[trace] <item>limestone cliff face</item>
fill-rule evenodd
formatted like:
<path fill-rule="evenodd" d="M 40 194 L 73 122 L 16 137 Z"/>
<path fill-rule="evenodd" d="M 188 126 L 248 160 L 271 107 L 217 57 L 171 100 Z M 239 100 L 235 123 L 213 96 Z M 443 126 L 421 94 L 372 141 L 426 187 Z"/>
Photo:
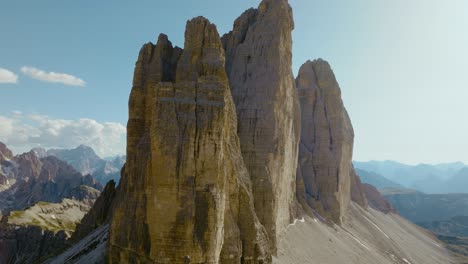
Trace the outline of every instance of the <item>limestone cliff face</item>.
<path fill-rule="evenodd" d="M 62 231 L 56 233 L 52 231 L 44 230 L 37 226 L 16 227 L 0 221 L 0 263 L 18 264 L 29 263 L 40 263 L 52 255 L 66 248 L 66 234 Z"/>
<path fill-rule="evenodd" d="M 398 214 L 397 210 L 393 207 L 393 205 L 373 186 L 369 184 L 363 184 L 362 187 L 363 187 L 363 191 L 368 201 L 370 207 L 387 214 L 390 213 Z"/>
<path fill-rule="evenodd" d="M 291 220 L 295 203 L 295 173 L 297 165 L 297 158 L 300 127 L 299 118 L 299 106 L 291 67 L 292 61 L 292 38 L 291 33 L 294 27 L 291 8 L 286 0 L 264 0 L 257 9 L 250 9 L 245 12 L 235 21 L 233 31 L 223 36 L 223 43 L 227 56 L 226 68 L 236 108 L 238 121 L 238 133 L 240 140 L 243 157 L 252 180 L 255 208 L 260 221 L 265 227 L 272 242 L 272 249 L 275 250 L 276 240 Z"/>
<path fill-rule="evenodd" d="M 199 17 L 187 22 L 184 50 L 173 48 L 166 36 L 160 35 L 157 45 L 147 44 L 142 48 L 135 70 L 134 82 L 129 103 L 129 114 L 127 150 L 127 161 L 118 190 L 111 227 L 108 251 L 108 263 L 271 263 L 269 240 L 265 230 L 256 217 L 251 189 L 250 178 L 243 162 L 237 135 L 237 121 L 226 72 L 224 51 L 216 27 L 204 18 Z"/>
<path fill-rule="evenodd" d="M 354 168 L 355 167 L 353 167 L 350 172 L 351 182 L 351 200 L 358 204 L 359 205 L 364 208 L 367 208 L 369 204 L 366 196 L 365 189 L 358 174 L 356 172 Z"/>
<path fill-rule="evenodd" d="M 352 157 L 354 134 L 350 120 L 342 102 L 340 88 L 328 63 L 322 60 L 307 61 L 300 69 L 296 84 L 301 104 L 301 111 L 302 127 L 299 156 L 299 164 L 297 172 L 297 197 L 305 211 L 311 214 L 315 212 L 336 223 L 341 223 L 351 198 L 351 190 L 353 190 L 353 198 L 362 206 L 366 206 L 365 196 L 363 197 L 359 179 L 352 166 Z"/>
<path fill-rule="evenodd" d="M 82 239 L 94 230 L 99 227 L 110 222 L 111 218 L 112 207 L 116 193 L 115 182 L 112 180 L 107 183 L 107 184 L 101 193 L 101 195 L 97 198 L 90 211 L 85 215 L 81 221 L 77 226 L 75 231 L 72 236 L 71 240 L 76 242 Z"/>

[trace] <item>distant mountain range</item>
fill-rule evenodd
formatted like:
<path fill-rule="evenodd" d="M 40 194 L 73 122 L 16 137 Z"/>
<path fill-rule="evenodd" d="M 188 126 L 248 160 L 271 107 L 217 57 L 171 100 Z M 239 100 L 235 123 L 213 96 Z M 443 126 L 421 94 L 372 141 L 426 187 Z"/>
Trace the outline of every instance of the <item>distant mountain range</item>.
<path fill-rule="evenodd" d="M 85 175 L 89 174 L 96 178 L 100 183 L 104 185 L 111 180 L 118 182 L 120 178 L 120 173 L 125 161 L 125 156 L 118 156 L 110 158 L 102 158 L 98 156 L 92 148 L 84 145 L 81 145 L 73 149 L 53 149 L 47 150 L 40 148 L 32 149 L 39 157 L 54 156 L 61 160 L 65 161 L 82 174 Z"/>
<path fill-rule="evenodd" d="M 362 169 L 356 168 L 356 172 L 359 176 L 362 182 L 365 183 L 369 184 L 377 188 L 377 189 L 390 188 L 399 188 L 403 189 L 405 188 L 401 185 L 388 179 L 377 173 L 371 171 L 367 171 Z"/>
<path fill-rule="evenodd" d="M 357 173 L 360 177 L 362 182 L 375 186 L 379 191 L 401 215 L 414 223 L 431 231 L 437 235 L 439 239 L 445 242 L 451 250 L 462 255 L 468 255 L 468 231 L 468 169 L 462 162 L 433 165 L 424 164 L 413 166 L 391 161 L 372 161 L 370 162 L 354 162 Z"/>
<path fill-rule="evenodd" d="M 361 172 L 358 172 L 364 182 L 371 184 L 378 188 L 390 187 L 391 188 L 400 188 L 402 187 L 416 190 L 430 194 L 457 193 L 468 193 L 468 167 L 464 164 L 460 162 L 438 164 L 434 165 L 427 164 L 411 165 L 404 164 L 393 161 L 380 161 L 358 162 L 354 161 L 354 166 Z"/>
<path fill-rule="evenodd" d="M 404 217 L 415 223 L 447 220 L 453 217 L 463 215 L 468 217 L 468 194 L 426 194 L 418 191 L 405 189 L 406 190 L 396 189 L 381 189 L 380 191 L 391 203 L 398 211 Z"/>
<path fill-rule="evenodd" d="M 4 144 L 0 143 L 0 213 L 6 215 L 12 211 L 22 210 L 39 202 L 59 203 L 66 198 L 84 202 L 92 205 L 99 194 L 103 187 L 95 178 L 88 174 L 84 176 L 67 163 L 53 156 L 39 156 L 33 151 L 14 156 L 12 153 Z"/>

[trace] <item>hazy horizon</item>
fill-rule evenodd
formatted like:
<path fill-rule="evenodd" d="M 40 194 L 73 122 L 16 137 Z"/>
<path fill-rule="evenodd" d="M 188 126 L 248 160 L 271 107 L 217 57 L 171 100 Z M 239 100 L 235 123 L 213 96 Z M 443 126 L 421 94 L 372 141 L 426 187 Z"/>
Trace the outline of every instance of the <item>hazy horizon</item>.
<path fill-rule="evenodd" d="M 329 61 L 341 86 L 344 103 L 348 111 L 355 130 L 354 160 L 391 160 L 413 165 L 421 163 L 432 164 L 461 161 L 468 164 L 468 122 L 464 122 L 468 108 L 466 103 L 468 78 L 464 72 L 468 67 L 468 37 L 466 31 L 468 20 L 463 11 L 468 9 L 468 2 L 461 0 L 449 1 L 384 1 L 362 0 L 347 2 L 335 0 L 323 2 L 291 0 L 295 19 L 295 29 L 293 33 L 293 71 L 296 75 L 300 65 L 308 59 L 322 58 Z M 185 21 L 201 14 L 217 25 L 220 35 L 232 29 L 232 21 L 248 7 L 256 7 L 260 1 L 222 2 L 212 0 L 194 3 L 180 0 L 163 3 L 146 0 L 135 3 L 116 1 L 111 5 L 89 1 L 61 2 L 47 0 L 25 4 L 8 1 L 0 11 L 0 21 L 3 25 L 0 70 L 0 139 L 17 153 L 39 146 L 47 148 L 72 148 L 82 144 L 91 145 L 99 155 L 108 156 L 124 153 L 128 98 L 131 87 L 133 69 L 140 47 L 148 41 L 155 42 L 159 33 L 166 33 L 174 45 L 183 46 Z M 175 11 L 183 20 L 173 20 L 171 16 Z"/>

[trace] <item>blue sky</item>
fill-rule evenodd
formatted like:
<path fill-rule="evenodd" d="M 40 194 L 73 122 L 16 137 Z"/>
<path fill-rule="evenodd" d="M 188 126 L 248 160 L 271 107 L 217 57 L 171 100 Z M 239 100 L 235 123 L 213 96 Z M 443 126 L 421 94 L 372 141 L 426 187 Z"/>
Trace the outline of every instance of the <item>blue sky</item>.
<path fill-rule="evenodd" d="M 356 135 L 354 156 L 356 160 L 389 159 L 410 163 L 435 163 L 461 160 L 468 163 L 467 80 L 468 48 L 468 2 L 463 0 L 395 0 L 391 1 L 383 0 L 290 0 L 295 17 L 293 69 L 295 73 L 304 61 L 320 57 L 331 63 L 342 89 L 343 99 L 351 117 Z M 142 44 L 156 39 L 160 32 L 166 33 L 175 45 L 182 46 L 185 22 L 193 16 L 204 15 L 217 25 L 220 34 L 229 31 L 235 18 L 248 8 L 257 6 L 260 1 L 217 1 L 213 0 L 195 1 L 182 0 L 162 1 L 54 1 L 50 0 L 34 1 L 17 0 L 0 2 L 0 67 L 17 75 L 17 83 L 0 83 L 0 141 L 6 141 L 18 153 L 32 146 L 67 147 L 80 143 L 92 145 L 102 155 L 111 155 L 123 152 L 128 98 L 130 90 L 134 64 Z M 59 79 L 62 83 L 40 81 L 29 76 L 42 77 L 50 81 Z M 62 84 L 65 78 L 69 84 L 80 84 L 76 86 Z M 49 72 L 69 74 L 51 76 Z M 32 71 L 32 67 L 45 73 Z"/>

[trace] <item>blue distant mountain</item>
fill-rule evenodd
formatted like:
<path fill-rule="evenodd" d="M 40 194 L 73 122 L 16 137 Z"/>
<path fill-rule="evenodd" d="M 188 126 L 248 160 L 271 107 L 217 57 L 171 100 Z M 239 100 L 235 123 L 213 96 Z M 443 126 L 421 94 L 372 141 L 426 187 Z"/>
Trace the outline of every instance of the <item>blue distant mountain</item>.
<path fill-rule="evenodd" d="M 357 168 L 355 168 L 356 172 L 359 176 L 360 178 L 362 183 L 366 183 L 372 185 L 378 189 L 389 188 L 395 188 L 402 189 L 405 187 L 388 179 L 377 173 L 373 172 L 371 172 Z"/>
<path fill-rule="evenodd" d="M 435 164 L 436 165 L 427 164 L 409 165 L 393 161 L 379 161 L 359 162 L 355 161 L 354 166 L 358 169 L 377 174 L 382 176 L 389 180 L 406 188 L 414 189 L 426 193 L 468 193 L 468 167 L 464 164 L 460 162 Z"/>

